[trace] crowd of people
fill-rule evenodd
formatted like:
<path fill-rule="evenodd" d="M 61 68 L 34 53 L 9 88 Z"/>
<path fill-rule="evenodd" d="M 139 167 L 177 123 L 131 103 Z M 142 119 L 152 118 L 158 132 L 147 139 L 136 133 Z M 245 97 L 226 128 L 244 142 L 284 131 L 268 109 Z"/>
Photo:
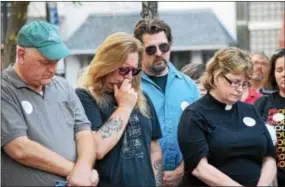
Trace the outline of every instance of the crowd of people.
<path fill-rule="evenodd" d="M 57 27 L 43 21 L 34 21 L 23 26 L 17 35 L 16 63 L 2 72 L 1 97 L 1 141 L 1 185 L 7 186 L 125 186 L 285 186 L 285 48 L 277 49 L 270 58 L 260 52 L 250 52 L 234 47 L 220 48 L 208 62 L 192 62 L 179 70 L 170 62 L 171 47 L 174 39 L 169 24 L 158 18 L 148 18 L 138 21 L 134 28 L 133 34 L 118 32 L 107 37 L 99 47 L 89 65 L 79 76 L 76 88 L 71 87 L 64 78 L 55 76 L 57 61 L 72 54 L 62 40 Z"/>

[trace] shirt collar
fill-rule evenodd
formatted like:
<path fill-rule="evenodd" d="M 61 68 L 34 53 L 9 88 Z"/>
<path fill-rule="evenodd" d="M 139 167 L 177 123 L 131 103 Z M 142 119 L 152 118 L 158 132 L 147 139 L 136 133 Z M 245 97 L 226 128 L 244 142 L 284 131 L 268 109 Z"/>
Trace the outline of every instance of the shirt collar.
<path fill-rule="evenodd" d="M 175 67 L 171 62 L 168 62 L 169 72 L 170 73 L 181 79 L 182 79 L 182 75 L 181 74 Z"/>
<path fill-rule="evenodd" d="M 216 105 L 217 106 L 223 110 L 226 111 L 231 111 L 234 107 L 236 104 L 236 103 L 232 105 L 226 104 L 219 101 L 215 98 L 208 92 L 206 96 L 207 96 L 209 103 L 210 104 Z"/>
<path fill-rule="evenodd" d="M 28 84 L 26 84 L 26 82 L 16 73 L 15 69 L 11 66 L 10 66 L 5 70 L 6 71 L 2 73 L 8 75 L 6 76 L 16 88 L 30 88 Z M 47 88 L 48 86 L 52 85 L 53 81 L 53 79 L 50 84 L 43 87 L 43 89 Z"/>
<path fill-rule="evenodd" d="M 22 80 L 24 79 L 21 79 L 12 66 L 10 66 L 5 70 L 6 71 L 2 73 L 5 74 L 7 74 L 7 76 L 6 76 L 15 87 L 19 88 L 24 87 L 28 87 L 28 85 Z"/>

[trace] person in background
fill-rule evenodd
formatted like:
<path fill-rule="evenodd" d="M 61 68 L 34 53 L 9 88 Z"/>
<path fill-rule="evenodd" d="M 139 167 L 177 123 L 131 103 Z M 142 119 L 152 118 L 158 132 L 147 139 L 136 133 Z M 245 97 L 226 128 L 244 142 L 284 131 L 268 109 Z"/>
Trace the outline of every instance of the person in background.
<path fill-rule="evenodd" d="M 269 70 L 269 60 L 267 56 L 262 52 L 251 52 L 250 55 L 252 60 L 253 66 L 253 73 L 252 77 L 250 81 L 251 85 L 250 90 L 251 90 L 250 92 L 254 91 L 259 93 L 262 94 L 268 94 L 272 93 L 272 90 L 264 89 L 264 87 L 266 82 L 266 78 L 268 74 Z"/>
<path fill-rule="evenodd" d="M 264 88 L 266 80 L 266 77 L 268 73 L 269 67 L 269 62 L 267 56 L 263 53 L 256 52 L 252 52 L 251 55 L 251 57 L 253 65 L 253 76 L 252 76 L 250 81 L 251 83 L 250 87 L 245 90 L 243 95 L 242 96 L 241 101 L 251 104 L 253 104 L 258 98 L 262 96 L 262 94 L 266 94 L 270 93 L 270 90 L 267 90 Z"/>
<path fill-rule="evenodd" d="M 256 108 L 252 105 L 239 101 L 245 88 L 249 87 L 249 78 L 251 77 L 253 69 L 251 59 L 247 52 L 237 48 L 230 47 L 218 50 L 207 64 L 205 74 L 200 78 L 208 93 L 197 101 L 186 108 L 181 116 L 178 131 L 178 140 L 185 164 L 185 173 L 182 185 L 201 186 L 268 186 L 272 184 L 276 171 L 276 152 L 270 136 L 264 122 Z"/>
<path fill-rule="evenodd" d="M 159 142 L 161 146 L 163 154 L 163 166 L 164 170 L 163 177 L 163 185 L 170 186 L 178 186 L 183 176 L 184 168 L 184 164 L 177 140 L 177 127 L 182 111 L 190 104 L 199 98 L 199 91 L 194 81 L 184 74 L 178 71 L 169 60 L 172 41 L 171 27 L 159 18 L 141 19 L 135 26 L 134 31 L 134 36 L 142 42 L 144 48 L 143 52 L 142 67 L 143 71 L 142 76 L 142 82 L 141 87 L 149 96 L 155 107 L 158 116 L 162 131 L 163 137 Z"/>
<path fill-rule="evenodd" d="M 262 94 L 258 92 L 251 88 L 251 84 L 249 87 L 245 89 L 243 94 L 241 98 L 241 102 L 242 101 L 249 104 L 253 104 L 258 98 L 262 96 Z"/>
<path fill-rule="evenodd" d="M 161 186 L 163 169 L 162 166 L 162 155 L 158 140 L 162 136 L 160 126 L 153 106 L 147 95 L 140 89 L 142 48 L 141 42 L 130 35 L 125 33 L 115 33 L 111 35 L 101 44 L 89 66 L 81 76 L 78 82 L 80 85 L 76 92 L 82 103 L 88 118 L 91 122 L 95 142 L 97 146 L 96 153 L 97 160 L 95 167 L 98 171 L 100 175 L 100 179 L 99 186 L 109 185 L 122 186 Z"/>
<path fill-rule="evenodd" d="M 285 186 L 285 48 L 282 48 L 275 51 L 271 58 L 270 63 L 270 69 L 268 77 L 268 84 L 269 88 L 277 91 L 267 96 L 264 96 L 258 99 L 254 104 L 267 124 L 274 127 L 276 132 L 277 138 L 276 150 L 279 158 L 278 163 L 278 173 L 277 171 L 278 185 L 281 186 Z"/>
<path fill-rule="evenodd" d="M 84 112 L 84 110 L 73 88 L 63 79 L 54 75 L 56 71 L 57 61 L 71 54 L 69 50 L 63 42 L 61 38 L 57 27 L 44 21 L 35 21 L 23 26 L 19 31 L 17 35 L 16 63 L 3 71 L 1 75 L 1 119 L 1 185 L 6 186 L 55 186 L 59 180 L 67 182 L 69 186 L 96 186 L 98 182 L 98 173 L 92 168 L 95 160 L 95 147 L 91 130 L 91 126 Z"/>
<path fill-rule="evenodd" d="M 194 80 L 198 87 L 200 92 L 201 97 L 205 95 L 207 92 L 204 87 L 202 83 L 201 83 L 199 79 L 203 74 L 205 71 L 205 67 L 206 67 L 204 63 L 192 63 L 188 64 L 183 67 L 182 66 L 181 72 L 187 75 L 193 80 Z"/>

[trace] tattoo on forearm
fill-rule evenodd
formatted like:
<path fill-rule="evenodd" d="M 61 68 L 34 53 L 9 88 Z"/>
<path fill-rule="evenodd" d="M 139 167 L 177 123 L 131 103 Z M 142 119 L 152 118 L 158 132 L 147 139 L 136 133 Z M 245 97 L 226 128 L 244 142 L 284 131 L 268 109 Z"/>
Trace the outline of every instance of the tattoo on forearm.
<path fill-rule="evenodd" d="M 154 167 L 155 177 L 156 182 L 156 186 L 162 186 L 163 177 L 163 173 L 162 160 L 160 157 L 159 159 L 158 159 L 154 162 L 154 166 L 152 167 Z"/>
<path fill-rule="evenodd" d="M 114 132 L 118 132 L 122 129 L 123 125 L 123 121 L 120 119 L 118 120 L 110 119 L 99 129 L 100 135 L 101 133 L 101 138 L 104 139 L 110 137 Z"/>

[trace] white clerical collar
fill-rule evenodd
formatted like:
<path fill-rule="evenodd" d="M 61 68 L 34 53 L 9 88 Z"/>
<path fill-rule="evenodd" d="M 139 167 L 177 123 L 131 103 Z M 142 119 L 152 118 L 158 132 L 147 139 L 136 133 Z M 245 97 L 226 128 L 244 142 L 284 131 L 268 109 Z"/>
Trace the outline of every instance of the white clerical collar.
<path fill-rule="evenodd" d="M 234 105 L 226 104 L 225 109 L 226 110 L 231 110 L 233 106 Z"/>

